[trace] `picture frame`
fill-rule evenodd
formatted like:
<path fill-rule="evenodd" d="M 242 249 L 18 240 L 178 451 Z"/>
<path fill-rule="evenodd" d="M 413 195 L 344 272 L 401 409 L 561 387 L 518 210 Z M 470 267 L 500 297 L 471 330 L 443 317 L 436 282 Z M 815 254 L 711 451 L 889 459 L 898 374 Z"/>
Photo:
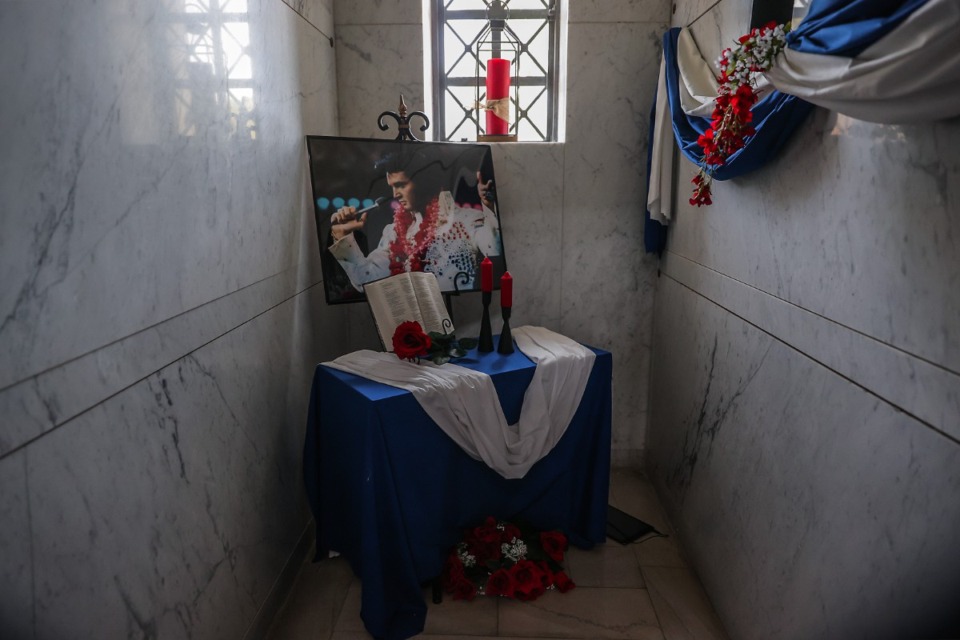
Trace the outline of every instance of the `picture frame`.
<path fill-rule="evenodd" d="M 324 136 L 306 136 L 309 159 L 313 204 L 322 269 L 326 303 L 336 304 L 367 301 L 362 285 L 404 271 L 429 271 L 435 273 L 444 294 L 481 291 L 479 262 L 487 255 L 493 263 L 493 287 L 499 288 L 500 276 L 507 270 L 491 149 L 486 144 L 434 142 L 419 142 Z"/>

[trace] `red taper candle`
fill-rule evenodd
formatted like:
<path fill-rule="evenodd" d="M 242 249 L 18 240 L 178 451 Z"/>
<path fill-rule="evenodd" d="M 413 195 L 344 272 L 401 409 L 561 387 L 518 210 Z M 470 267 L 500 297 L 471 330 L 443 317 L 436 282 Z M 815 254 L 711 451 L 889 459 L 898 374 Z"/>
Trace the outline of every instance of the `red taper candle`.
<path fill-rule="evenodd" d="M 512 307 L 512 296 L 513 280 L 509 272 L 505 272 L 501 278 L 501 307 L 509 308 Z"/>
<path fill-rule="evenodd" d="M 492 58 L 487 61 L 486 92 L 487 101 L 509 98 L 510 80 L 510 70 L 511 64 L 510 60 L 499 58 Z M 490 110 L 486 110 L 486 127 L 485 131 L 487 135 L 507 135 L 509 127 L 509 123 L 495 114 Z"/>
<path fill-rule="evenodd" d="M 481 263 L 481 292 L 492 292 L 493 288 L 493 264 L 489 257 L 485 257 Z"/>

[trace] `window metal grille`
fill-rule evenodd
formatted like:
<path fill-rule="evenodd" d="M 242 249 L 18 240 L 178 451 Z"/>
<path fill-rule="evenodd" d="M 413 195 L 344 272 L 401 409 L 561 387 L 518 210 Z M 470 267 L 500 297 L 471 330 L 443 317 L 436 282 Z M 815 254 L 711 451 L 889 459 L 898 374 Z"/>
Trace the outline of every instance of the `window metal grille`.
<path fill-rule="evenodd" d="M 477 41 L 487 23 L 487 9 L 492 0 L 434 0 L 433 58 L 434 88 L 434 106 L 436 134 L 440 140 L 476 140 L 478 111 L 475 107 L 478 58 L 476 49 Z M 519 59 L 520 77 L 511 79 L 511 83 L 517 85 L 519 98 L 515 101 L 512 89 L 510 95 L 515 121 L 510 124 L 510 134 L 517 134 L 520 141 L 555 141 L 557 137 L 559 47 L 559 17 L 558 0 L 509 0 L 508 7 L 510 14 L 507 23 L 520 40 L 521 48 Z M 481 101 L 486 98 L 481 88 Z"/>

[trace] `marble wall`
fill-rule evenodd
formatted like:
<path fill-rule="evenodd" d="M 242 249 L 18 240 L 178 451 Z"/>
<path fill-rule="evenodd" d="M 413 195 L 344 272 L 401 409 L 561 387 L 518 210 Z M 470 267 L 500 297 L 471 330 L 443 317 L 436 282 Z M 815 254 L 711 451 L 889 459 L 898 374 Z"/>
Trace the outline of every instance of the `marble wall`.
<path fill-rule="evenodd" d="M 0 478 L 0 627 L 5 638 L 239 638 L 264 626 L 285 565 L 300 563 L 309 517 L 302 491 L 300 461 L 309 382 L 315 362 L 337 355 L 345 337 L 341 313 L 323 302 L 303 134 L 339 132 L 331 0 L 223 0 L 217 3 L 62 0 L 0 3 L 0 75 L 7 90 L 0 106 L 5 138 L 0 155 Z"/>
<path fill-rule="evenodd" d="M 681 158 L 674 197 L 679 210 L 670 232 L 655 303 L 648 469 L 732 638 L 867 638 L 937 637 L 951 621 L 960 580 L 960 554 L 954 542 L 960 531 L 960 203 L 960 121 L 905 126 L 875 125 L 818 108 L 777 160 L 753 174 L 715 187 L 714 206 L 699 210 L 686 205 L 694 165 Z M 743 0 L 679 2 L 674 24 L 688 24 L 707 59 L 748 28 L 750 2 Z"/>
<path fill-rule="evenodd" d="M 508 269 L 515 278 L 515 300 L 511 325 L 538 324 L 614 353 L 614 460 L 620 464 L 640 464 L 645 439 L 652 303 L 656 280 L 656 262 L 642 253 L 642 216 L 646 197 L 644 181 L 648 118 L 658 71 L 660 38 L 669 21 L 669 3 L 662 0 L 569 1 L 566 113 L 566 139 L 559 143 L 493 144 Z M 375 117 L 385 109 L 394 109 L 401 92 L 409 108 L 432 112 L 424 103 L 421 4 L 397 0 L 339 0 L 335 5 L 340 122 L 343 135 L 382 137 L 395 134 L 379 132 Z M 474 330 L 481 310 L 476 296 L 466 296 L 453 304 L 458 332 Z M 378 340 L 365 310 L 355 310 L 351 348 L 375 347 Z"/>

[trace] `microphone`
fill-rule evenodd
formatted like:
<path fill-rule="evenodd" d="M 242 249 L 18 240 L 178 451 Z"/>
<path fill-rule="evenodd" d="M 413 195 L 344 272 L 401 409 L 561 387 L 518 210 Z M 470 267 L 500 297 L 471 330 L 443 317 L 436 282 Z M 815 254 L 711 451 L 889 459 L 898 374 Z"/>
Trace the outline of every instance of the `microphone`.
<path fill-rule="evenodd" d="M 354 220 L 358 220 L 362 215 L 379 207 L 379 206 L 388 199 L 382 196 L 377 198 L 373 204 L 364 208 L 357 210 L 355 214 Z"/>

